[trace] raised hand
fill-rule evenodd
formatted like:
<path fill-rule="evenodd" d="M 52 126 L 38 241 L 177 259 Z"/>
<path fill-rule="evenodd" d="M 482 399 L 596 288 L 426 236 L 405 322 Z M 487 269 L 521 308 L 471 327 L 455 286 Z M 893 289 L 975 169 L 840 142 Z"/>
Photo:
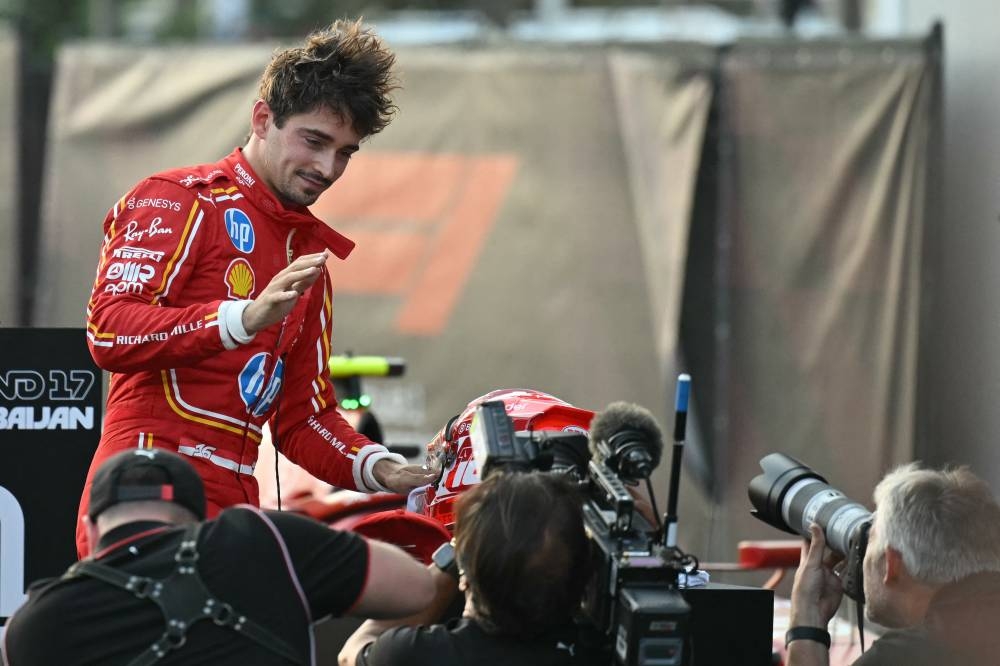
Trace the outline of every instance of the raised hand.
<path fill-rule="evenodd" d="M 791 626 L 803 625 L 824 628 L 837 611 L 843 595 L 843 589 L 840 579 L 834 572 L 833 564 L 836 556 L 827 551 L 824 533 L 818 525 L 812 524 L 810 528 L 810 540 L 803 543 L 799 566 L 795 576 L 792 593 Z"/>
<path fill-rule="evenodd" d="M 292 311 L 299 297 L 322 275 L 322 267 L 328 257 L 328 252 L 324 250 L 320 253 L 300 256 L 280 272 L 276 274 L 260 294 L 243 312 L 242 323 L 247 333 L 251 335 L 280 321 Z"/>

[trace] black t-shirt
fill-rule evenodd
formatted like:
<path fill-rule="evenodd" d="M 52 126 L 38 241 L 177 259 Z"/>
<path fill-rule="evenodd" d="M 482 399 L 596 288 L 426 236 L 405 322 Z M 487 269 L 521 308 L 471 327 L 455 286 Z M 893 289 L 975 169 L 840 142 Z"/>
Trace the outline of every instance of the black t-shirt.
<path fill-rule="evenodd" d="M 584 654 L 585 650 L 578 649 L 577 630 L 570 622 L 565 628 L 550 632 L 534 640 L 529 640 L 493 635 L 486 632 L 472 619 L 460 618 L 446 624 L 416 627 L 397 627 L 382 634 L 357 660 L 357 666 L 583 666 L 592 664 L 592 655 Z"/>
<path fill-rule="evenodd" d="M 907 629 L 890 631 L 873 643 L 870 649 L 855 662 L 855 666 L 934 666 L 954 664 L 964 666 L 996 666 L 1000 661 L 1000 572 L 981 572 L 944 586 L 936 591 L 930 602 L 923 624 Z"/>
<path fill-rule="evenodd" d="M 923 629 L 916 628 L 903 630 L 891 630 L 872 643 L 865 653 L 854 662 L 852 666 L 894 666 L 898 664 L 908 666 L 948 666 L 961 664 L 961 660 L 956 661 L 956 655 L 952 653 L 944 646 L 929 638 Z"/>
<path fill-rule="evenodd" d="M 203 526 L 199 539 L 197 568 L 205 585 L 214 596 L 284 640 L 301 655 L 301 663 L 312 663 L 313 641 L 311 624 L 324 617 L 342 614 L 356 602 L 366 582 L 368 559 L 367 544 L 355 534 L 335 531 L 318 522 L 290 513 L 264 512 L 249 508 L 230 508 Z M 158 640 L 165 630 L 163 614 L 153 602 L 136 598 L 132 594 L 86 575 L 66 580 L 48 581 L 32 586 L 27 601 L 6 624 L 5 653 L 9 666 L 116 666 L 128 663 Z M 152 523 L 133 523 L 109 532 L 99 546 L 98 561 L 119 570 L 153 578 L 165 578 L 177 567 L 173 558 L 185 529 Z M 224 665 L 285 666 L 292 663 L 236 632 L 203 619 L 190 627 L 185 644 L 158 661 L 157 665 Z"/>

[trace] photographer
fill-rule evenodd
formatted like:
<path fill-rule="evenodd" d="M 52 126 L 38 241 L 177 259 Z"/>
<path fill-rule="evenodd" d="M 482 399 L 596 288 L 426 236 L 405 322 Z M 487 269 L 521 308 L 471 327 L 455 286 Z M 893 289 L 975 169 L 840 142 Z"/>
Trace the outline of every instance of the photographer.
<path fill-rule="evenodd" d="M 516 664 L 546 665 L 583 663 L 584 651 L 576 648 L 577 631 L 571 617 L 579 606 L 587 576 L 588 541 L 584 531 L 580 497 L 573 484 L 559 474 L 535 473 L 495 473 L 458 497 L 453 559 L 437 554 L 432 569 L 438 594 L 428 610 L 400 621 L 367 620 L 350 638 L 339 655 L 340 666 L 421 666 Z M 431 623 L 438 621 L 459 588 L 465 594 L 464 616 L 445 625 Z"/>
<path fill-rule="evenodd" d="M 921 469 L 913 464 L 894 470 L 879 483 L 874 492 L 876 510 L 863 563 L 863 585 L 868 619 L 891 629 L 853 664 L 857 666 L 905 664 L 909 666 L 957 664 L 968 665 L 1000 664 L 1000 508 L 986 484 L 966 469 L 939 471 Z M 825 665 L 829 663 L 827 625 L 839 606 L 843 588 L 828 559 L 824 561 L 826 542 L 821 528 L 811 525 L 811 540 L 803 545 L 802 558 L 793 584 L 787 666 Z"/>
<path fill-rule="evenodd" d="M 263 512 L 247 505 L 225 509 L 216 519 L 203 523 L 206 501 L 201 477 L 184 457 L 159 449 L 136 449 L 112 455 L 95 473 L 83 529 L 95 555 L 74 565 L 62 578 L 33 585 L 26 603 L 9 620 L 4 640 L 5 663 L 10 666 L 196 664 L 272 666 L 315 663 L 312 623 L 331 615 L 400 616 L 422 609 L 432 598 L 431 580 L 425 569 L 404 552 L 392 546 L 331 529 L 311 519 L 289 513 Z"/>

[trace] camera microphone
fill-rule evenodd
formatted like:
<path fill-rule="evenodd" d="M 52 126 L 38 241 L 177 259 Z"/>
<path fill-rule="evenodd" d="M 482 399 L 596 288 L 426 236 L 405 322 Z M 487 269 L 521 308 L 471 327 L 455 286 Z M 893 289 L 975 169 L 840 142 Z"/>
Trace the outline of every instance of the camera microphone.
<path fill-rule="evenodd" d="M 636 404 L 623 402 L 614 402 L 595 416 L 590 426 L 589 447 L 592 459 L 602 461 L 624 481 L 636 481 L 648 478 L 660 462 L 663 447 L 661 430 L 650 411 Z"/>
<path fill-rule="evenodd" d="M 677 546 L 677 527 L 678 513 L 677 508 L 682 456 L 685 442 L 687 417 L 690 396 L 691 376 L 685 373 L 678 376 L 675 397 L 675 414 L 674 441 L 667 511 L 665 518 L 664 545 L 671 549 Z"/>

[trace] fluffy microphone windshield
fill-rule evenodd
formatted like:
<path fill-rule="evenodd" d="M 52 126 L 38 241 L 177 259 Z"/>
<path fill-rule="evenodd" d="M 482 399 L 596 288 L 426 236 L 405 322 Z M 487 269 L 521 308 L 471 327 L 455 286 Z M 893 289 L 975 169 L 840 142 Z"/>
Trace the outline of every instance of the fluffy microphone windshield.
<path fill-rule="evenodd" d="M 606 409 L 595 416 L 590 427 L 590 454 L 596 459 L 602 459 L 608 456 L 615 458 L 625 449 L 637 446 L 645 450 L 649 455 L 653 469 L 659 464 L 662 451 L 662 433 L 655 419 L 650 411 L 636 404 L 624 402 L 613 402 Z M 600 450 L 606 448 L 606 453 Z"/>

